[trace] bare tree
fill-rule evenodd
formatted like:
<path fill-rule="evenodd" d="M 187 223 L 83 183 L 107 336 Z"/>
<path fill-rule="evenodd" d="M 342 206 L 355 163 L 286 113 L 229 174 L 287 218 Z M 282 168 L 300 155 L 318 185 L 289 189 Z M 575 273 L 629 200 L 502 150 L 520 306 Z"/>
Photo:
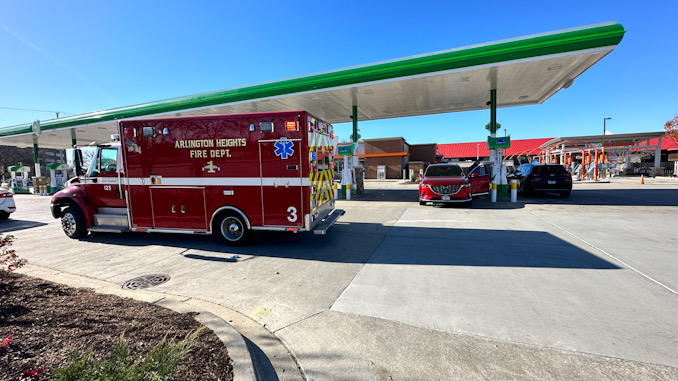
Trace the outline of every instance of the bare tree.
<path fill-rule="evenodd" d="M 665 123 L 664 127 L 666 131 L 666 135 L 672 140 L 677 143 L 678 143 L 678 114 L 676 114 L 673 119 L 670 120 Z"/>

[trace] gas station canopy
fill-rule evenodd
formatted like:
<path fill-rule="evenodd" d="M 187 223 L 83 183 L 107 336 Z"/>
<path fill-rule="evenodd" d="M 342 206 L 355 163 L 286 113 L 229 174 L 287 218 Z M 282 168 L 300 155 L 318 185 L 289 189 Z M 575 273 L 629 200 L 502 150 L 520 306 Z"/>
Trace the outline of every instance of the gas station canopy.
<path fill-rule="evenodd" d="M 484 109 L 489 108 L 490 90 L 497 89 L 497 107 L 540 104 L 561 89 L 569 87 L 577 77 L 613 50 L 626 32 L 619 23 L 605 23 L 596 25 L 471 46 L 289 79 L 118 108 L 62 118 L 0 128 L 0 145 L 31 146 L 36 136 L 40 147 L 51 148 L 67 148 L 74 140 L 78 144 L 109 140 L 111 134 L 117 133 L 117 120 L 144 117 L 202 115 L 304 110 L 330 123 L 349 122 L 353 104 L 358 106 L 358 121 Z"/>
<path fill-rule="evenodd" d="M 609 148 L 618 147 L 626 149 L 630 147 L 639 148 L 643 148 L 643 146 L 638 146 L 638 143 L 646 142 L 648 147 L 651 139 L 659 139 L 666 135 L 666 132 L 661 132 L 632 133 L 624 134 L 612 134 L 584 136 L 555 138 L 543 143 L 539 148 L 543 149 L 551 147 L 559 148 L 564 145 L 566 149 L 575 146 L 581 146 L 585 144 L 594 147 L 602 147 Z"/>

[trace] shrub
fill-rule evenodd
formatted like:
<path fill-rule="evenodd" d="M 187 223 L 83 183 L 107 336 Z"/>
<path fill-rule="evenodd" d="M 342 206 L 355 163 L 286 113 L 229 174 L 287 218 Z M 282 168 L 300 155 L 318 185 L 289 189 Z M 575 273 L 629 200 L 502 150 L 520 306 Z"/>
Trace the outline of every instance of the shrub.
<path fill-rule="evenodd" d="M 184 339 L 176 343 L 174 338 L 169 341 L 166 335 L 151 351 L 143 361 L 138 361 L 131 353 L 123 332 L 112 350 L 112 354 L 107 360 L 101 361 L 94 359 L 91 347 L 80 356 L 75 353 L 71 353 L 71 358 L 68 364 L 62 368 L 55 369 L 53 374 L 56 381 L 95 380 L 108 381 L 134 381 L 141 380 L 158 381 L 173 380 L 173 375 L 181 360 L 185 358 L 192 349 L 197 338 L 205 327 L 204 326 L 187 334 Z"/>
<path fill-rule="evenodd" d="M 13 271 L 25 265 L 27 262 L 26 260 L 21 258 L 16 255 L 15 250 L 10 249 L 14 240 L 14 236 L 10 235 L 5 235 L 4 237 L 0 235 L 0 276 L 4 273 L 8 273 Z"/>

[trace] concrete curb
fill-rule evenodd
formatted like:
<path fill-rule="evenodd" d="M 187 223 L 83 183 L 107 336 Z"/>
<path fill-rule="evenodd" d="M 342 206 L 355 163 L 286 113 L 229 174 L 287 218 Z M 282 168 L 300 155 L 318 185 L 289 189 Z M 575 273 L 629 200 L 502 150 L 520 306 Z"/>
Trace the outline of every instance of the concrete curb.
<path fill-rule="evenodd" d="M 234 381 L 254 381 L 258 379 L 253 358 L 250 352 L 247 339 L 223 318 L 203 308 L 208 302 L 201 301 L 145 290 L 124 290 L 119 285 L 83 276 L 62 272 L 44 267 L 29 264 L 16 272 L 72 287 L 81 288 L 90 288 L 99 293 L 115 295 L 154 304 L 180 313 L 197 312 L 196 320 L 211 329 L 226 346 L 233 364 Z"/>

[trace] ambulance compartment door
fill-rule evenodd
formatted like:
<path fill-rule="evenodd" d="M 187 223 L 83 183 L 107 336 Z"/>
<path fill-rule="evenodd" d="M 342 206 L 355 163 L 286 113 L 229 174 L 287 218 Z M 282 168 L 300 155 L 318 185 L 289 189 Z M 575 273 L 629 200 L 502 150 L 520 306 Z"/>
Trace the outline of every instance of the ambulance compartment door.
<path fill-rule="evenodd" d="M 303 155 L 301 148 L 301 139 L 283 139 L 259 141 L 259 150 L 261 181 L 261 189 L 263 226 L 275 226 L 298 227 L 303 226 L 303 218 L 304 214 L 302 198 L 303 194 L 301 171 L 301 159 Z"/>
<path fill-rule="evenodd" d="M 159 229 L 207 230 L 207 220 L 205 210 L 205 189 L 202 187 L 175 187 L 151 186 L 150 189 L 154 228 Z"/>

